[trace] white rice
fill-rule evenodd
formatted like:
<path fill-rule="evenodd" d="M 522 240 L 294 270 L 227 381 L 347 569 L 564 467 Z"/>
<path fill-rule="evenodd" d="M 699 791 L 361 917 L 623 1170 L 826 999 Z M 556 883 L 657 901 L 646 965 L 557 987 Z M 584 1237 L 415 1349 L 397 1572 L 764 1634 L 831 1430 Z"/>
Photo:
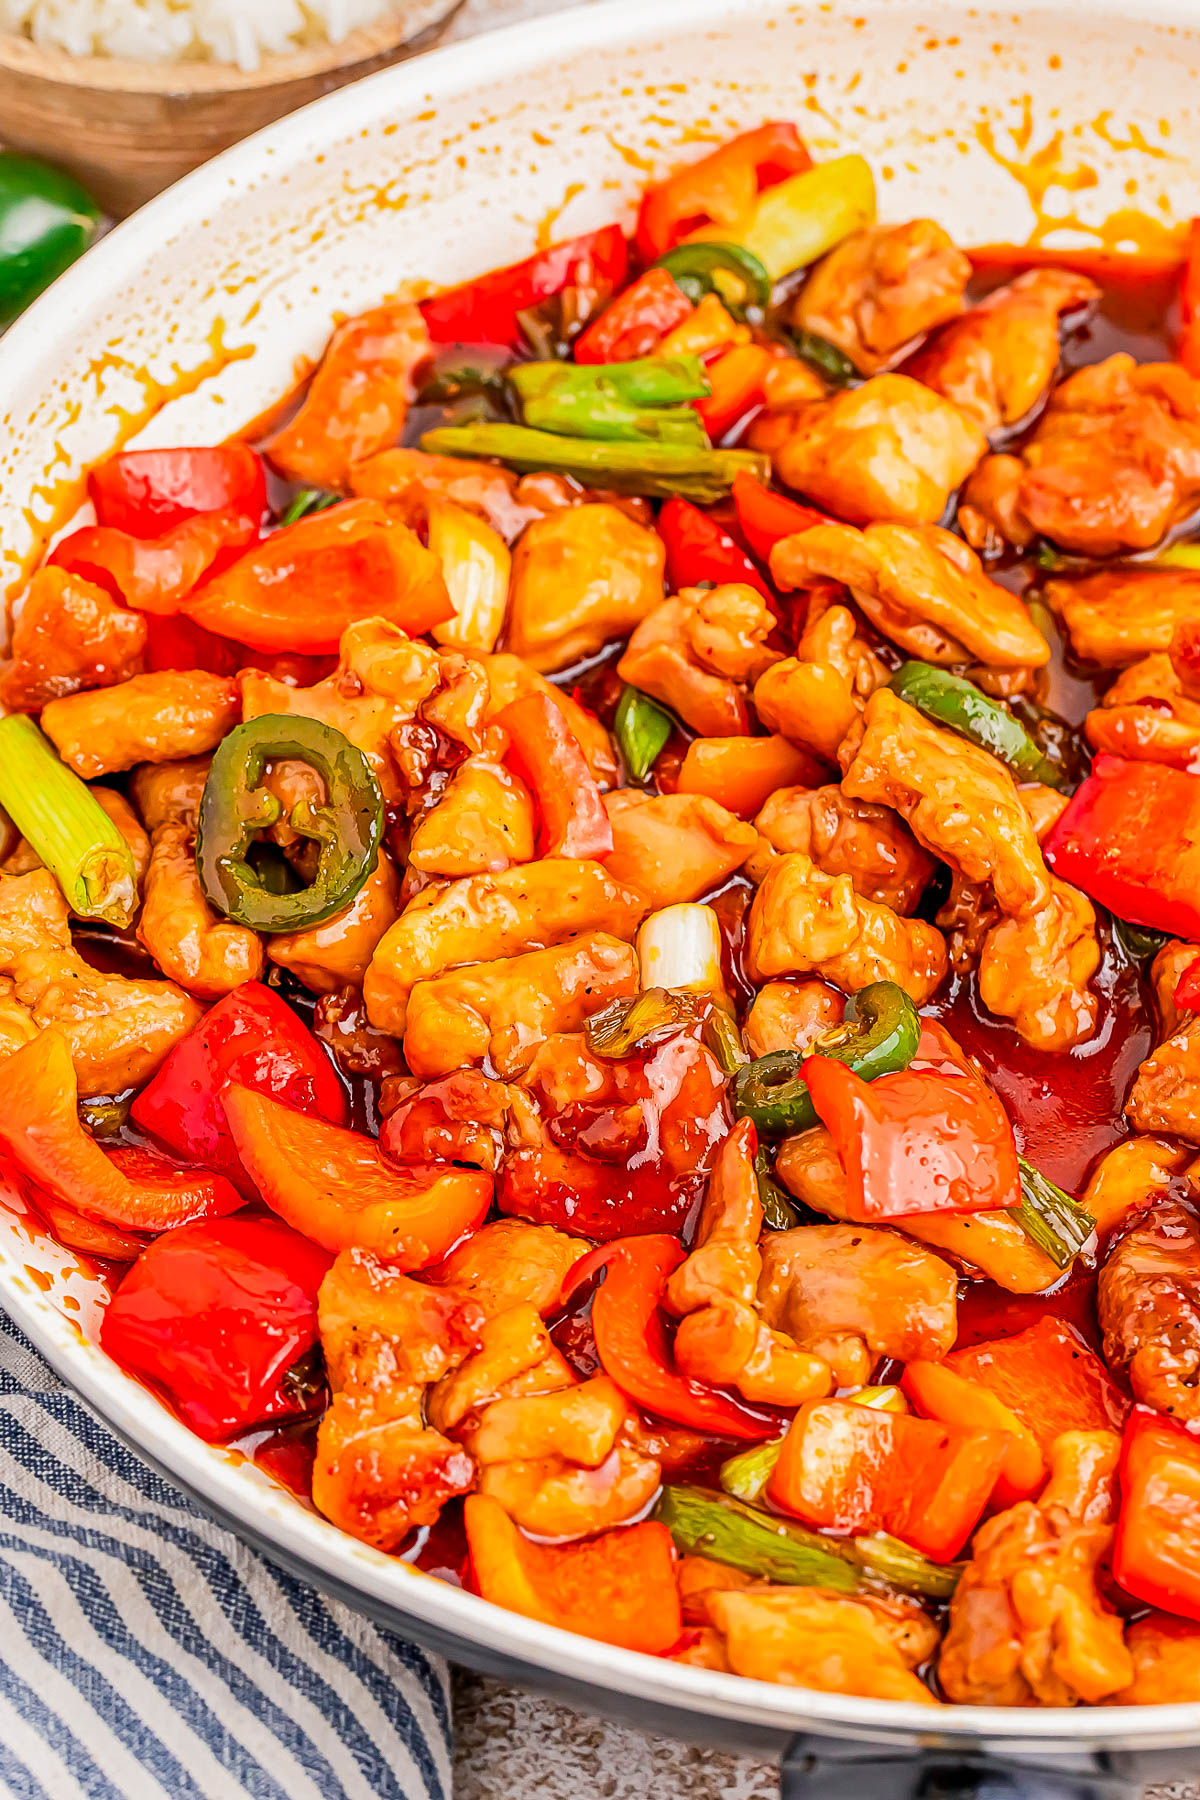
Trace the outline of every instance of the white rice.
<path fill-rule="evenodd" d="M 250 70 L 258 67 L 264 55 L 286 53 L 315 44 L 339 42 L 353 31 L 391 12 L 394 0 L 0 0 L 0 29 L 22 34 L 40 45 L 78 55 L 97 55 L 158 62 L 219 61 Z"/>

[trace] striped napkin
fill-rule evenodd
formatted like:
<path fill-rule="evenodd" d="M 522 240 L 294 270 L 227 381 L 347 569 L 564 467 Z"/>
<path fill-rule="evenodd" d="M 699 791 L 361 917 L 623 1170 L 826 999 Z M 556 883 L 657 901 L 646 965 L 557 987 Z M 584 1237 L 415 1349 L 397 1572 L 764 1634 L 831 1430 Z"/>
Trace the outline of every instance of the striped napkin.
<path fill-rule="evenodd" d="M 0 1795 L 29 1800 L 420 1800 L 447 1800 L 451 1792 L 449 1687 L 445 1665 L 276 1568 L 210 1520 L 115 1439 L 0 1313 Z"/>

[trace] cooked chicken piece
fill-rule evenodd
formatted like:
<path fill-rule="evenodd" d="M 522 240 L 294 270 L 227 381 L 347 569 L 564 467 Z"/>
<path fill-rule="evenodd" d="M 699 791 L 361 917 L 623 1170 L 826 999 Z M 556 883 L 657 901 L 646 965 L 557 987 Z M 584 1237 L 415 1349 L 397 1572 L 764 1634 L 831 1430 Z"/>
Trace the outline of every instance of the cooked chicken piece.
<path fill-rule="evenodd" d="M 162 824 L 184 822 L 195 825 L 211 765 L 211 758 L 203 756 L 176 761 L 142 765 L 135 769 L 130 779 L 130 789 L 147 831 L 151 833 Z"/>
<path fill-rule="evenodd" d="M 811 403 L 826 397 L 830 387 L 811 366 L 797 358 L 778 354 L 768 365 L 763 380 L 763 408 L 754 419 L 755 448 L 771 457 L 796 428 L 799 414 Z"/>
<path fill-rule="evenodd" d="M 49 701 L 85 690 L 115 685 L 140 672 L 147 635 L 146 617 L 117 604 L 103 589 L 58 567 L 48 566 L 35 573 L 12 628 L 11 661 L 0 679 L 0 703 L 12 710 L 36 712 Z"/>
<path fill-rule="evenodd" d="M 873 375 L 895 361 L 917 337 L 961 313 L 972 265 L 940 226 L 929 219 L 918 219 L 905 224 L 872 226 L 851 235 L 815 265 L 793 307 L 794 323 L 840 347 L 863 374 Z"/>
<path fill-rule="evenodd" d="M 1116 1705 L 1157 1705 L 1194 1703 L 1200 1699 L 1200 1623 L 1163 1613 L 1152 1613 L 1131 1623 L 1126 1629 L 1125 1644 L 1134 1666 L 1131 1685 L 1110 1696 L 1110 1703 Z"/>
<path fill-rule="evenodd" d="M 502 870 L 530 860 L 535 856 L 536 824 L 533 802 L 526 786 L 503 764 L 485 751 L 462 762 L 438 800 L 422 817 L 412 833 L 408 860 L 411 867 L 430 875 L 453 878 Z"/>
<path fill-rule="evenodd" d="M 830 876 L 849 875 L 857 894 L 906 917 L 914 911 L 937 866 L 931 856 L 919 845 L 893 810 L 849 798 L 837 784 L 814 789 L 779 788 L 755 819 L 761 846 L 747 866 L 752 879 L 762 880 L 780 854 L 798 852 L 808 856 L 821 871 Z"/>
<path fill-rule="evenodd" d="M 535 1307 L 521 1298 L 488 1318 L 479 1331 L 478 1342 L 464 1360 L 437 1382 L 427 1398 L 426 1411 L 428 1421 L 441 1431 L 455 1430 L 484 1408 L 515 1394 L 547 1394 L 573 1387 L 576 1377 L 553 1343 Z"/>
<path fill-rule="evenodd" d="M 634 1520 L 645 1512 L 662 1483 L 661 1466 L 625 1440 L 624 1432 L 599 1468 L 584 1467 L 561 1458 L 518 1459 L 494 1463 L 480 1468 L 478 1491 L 498 1501 L 522 1528 L 541 1538 L 561 1540 L 589 1535 Z M 560 1405 L 570 1405 L 570 1395 L 563 1394 Z"/>
<path fill-rule="evenodd" d="M 935 1706 L 936 1700 L 912 1669 L 936 1648 L 936 1629 L 917 1635 L 908 1627 L 900 1641 L 877 1607 L 811 1587 L 752 1587 L 713 1593 L 706 1602 L 718 1630 L 723 1634 L 730 1669 L 746 1677 L 815 1690 Z"/>
<path fill-rule="evenodd" d="M 75 694 L 49 702 L 41 715 L 41 725 L 71 769 L 88 781 L 138 763 L 171 761 L 213 750 L 242 717 L 237 682 L 199 670 L 136 675 L 115 686 Z"/>
<path fill-rule="evenodd" d="M 319 1427 L 312 1479 L 312 1497 L 317 1509 L 348 1533 L 386 1551 L 397 1549 L 412 1528 L 434 1522 L 446 1500 L 475 1486 L 475 1464 L 463 1447 L 422 1422 L 424 1391 L 477 1347 L 486 1317 L 475 1301 L 414 1281 L 371 1253 L 353 1250 L 340 1253 L 320 1287 L 319 1327 L 333 1399 Z"/>
<path fill-rule="evenodd" d="M 1099 997 L 1087 986 L 1101 962 L 1094 907 L 1080 891 L 1053 876 L 1047 903 L 1015 919 L 1004 919 L 986 934 L 979 963 L 979 992 L 985 1006 L 998 1017 L 1011 1018 L 1019 1035 L 1034 1047 L 1048 1051 L 1068 1049 L 1093 1034 L 1099 1013 Z"/>
<path fill-rule="evenodd" d="M 1032 437 L 1021 447 L 1019 479 L 1008 458 L 1000 481 L 981 468 L 982 494 L 971 482 L 963 499 L 1000 524 L 1003 511 L 1016 516 L 1019 532 L 1040 533 L 1066 549 L 1097 557 L 1154 546 L 1175 521 L 1189 513 L 1200 493 L 1200 383 L 1176 363 L 1137 364 L 1130 354 L 1120 353 L 1076 371 L 1055 389 Z"/>
<path fill-rule="evenodd" d="M 636 523 L 611 504 L 591 504 L 552 513 L 528 525 L 514 551 L 506 648 L 545 673 L 565 668 L 627 634 L 662 603 L 665 548 L 657 532 Z"/>
<path fill-rule="evenodd" d="M 960 664 L 976 661 L 1000 670 L 1036 669 L 1049 661 L 1049 645 L 1033 624 L 1022 601 L 984 575 L 978 556 L 956 536 L 934 525 L 869 524 L 864 530 L 833 523 L 815 526 L 784 540 L 771 554 L 772 573 L 787 587 L 807 586 L 814 577 L 837 580 L 848 587 L 860 609 L 877 628 L 911 656 L 939 664 Z"/>
<path fill-rule="evenodd" d="M 142 887 L 150 860 L 150 839 L 126 797 L 115 789 L 98 784 L 90 788 L 90 793 L 117 828 L 131 852 L 138 892 Z M 46 866 L 24 838 L 18 840 L 13 849 L 3 860 L 2 872 L 11 875 L 23 875 Z"/>
<path fill-rule="evenodd" d="M 230 992 L 247 981 L 260 980 L 265 967 L 265 949 L 257 933 L 218 914 L 209 904 L 200 883 L 195 860 L 196 837 L 193 823 L 166 821 L 155 828 L 137 935 L 164 974 L 197 997 L 211 999 Z"/>
<path fill-rule="evenodd" d="M 887 671 L 859 633 L 853 614 L 845 607 L 833 604 L 810 619 L 797 645 L 797 656 L 779 661 L 760 678 L 754 689 L 754 705 L 765 725 L 833 762 L 842 742 L 858 718 L 869 696 L 888 680 Z"/>
<path fill-rule="evenodd" d="M 985 1521 L 976 1532 L 972 1555 L 951 1602 L 949 1624 L 938 1667 L 941 1687 L 950 1700 L 961 1703 L 1010 1706 L 1095 1704 L 1129 1686 L 1134 1666 L 1123 1641 L 1122 1619 L 1105 1605 L 1097 1585 L 1097 1569 L 1110 1552 L 1116 1509 L 1116 1475 L 1121 1439 L 1109 1432 L 1068 1432 L 1057 1438 L 1050 1452 L 1051 1478 L 1037 1501 L 1023 1501 Z"/>
<path fill-rule="evenodd" d="M 679 1560 L 676 1569 L 682 1611 L 685 1622 L 691 1625 L 709 1625 L 711 1621 L 708 1605 L 709 1598 L 723 1592 L 736 1591 L 757 1585 L 752 1576 L 730 1566 L 699 1555 L 682 1555 Z"/>
<path fill-rule="evenodd" d="M 6 1058 L 37 1036 L 38 1029 L 29 1011 L 15 998 L 15 984 L 7 977 L 0 977 L 0 1060 Z"/>
<path fill-rule="evenodd" d="M 782 483 L 803 493 L 812 504 L 858 525 L 884 517 L 907 523 L 935 523 L 945 511 L 949 499 L 986 452 L 987 441 L 979 426 L 956 406 L 905 375 L 883 373 L 854 389 L 847 389 L 792 412 L 788 436 L 770 446 L 776 472 Z M 752 448 L 768 448 L 756 423 L 751 425 L 747 438 Z"/>
<path fill-rule="evenodd" d="M 0 977 L 12 980 L 12 1000 L 26 1010 L 36 1027 L 58 1026 L 70 1045 L 82 1098 L 119 1094 L 150 1079 L 175 1043 L 198 1023 L 203 1009 L 170 981 L 131 980 L 99 972 L 88 965 L 72 946 L 67 905 L 58 884 L 47 871 L 36 871 L 25 876 L 0 876 Z"/>
<path fill-rule="evenodd" d="M 843 790 L 851 797 L 894 807 L 908 823 L 917 839 L 935 856 L 949 863 L 971 882 L 991 882 L 1001 910 L 1014 918 L 1047 905 L 1051 896 L 1050 878 L 1028 814 L 1011 774 L 997 759 L 954 732 L 934 724 L 888 689 L 882 689 L 868 701 L 861 738 L 844 746 Z"/>
<path fill-rule="evenodd" d="M 571 1268 L 591 1247 L 588 1241 L 551 1228 L 511 1218 L 488 1222 L 456 1248 L 424 1278 L 479 1303 L 489 1318 L 523 1303 L 532 1306 L 544 1317 L 560 1307 L 563 1283 Z"/>
<path fill-rule="evenodd" d="M 1103 570 L 1077 579 L 1052 580 L 1045 585 L 1045 597 L 1066 628 L 1073 651 L 1081 660 L 1113 668 L 1124 668 L 1153 653 L 1168 651 L 1176 629 L 1200 614 L 1200 572 L 1168 568 L 1159 569 L 1131 566 Z"/>
<path fill-rule="evenodd" d="M 986 456 L 971 475 L 961 493 L 956 511 L 956 522 L 968 543 L 979 553 L 990 558 L 999 555 L 1008 544 L 1023 550 L 1031 545 L 1036 534 L 1020 510 L 1019 501 L 1025 466 L 1018 455 L 996 453 Z"/>
<path fill-rule="evenodd" d="M 377 1104 L 383 1122 L 379 1142 L 383 1155 L 397 1163 L 417 1165 L 453 1161 L 497 1174 L 504 1155 L 513 1094 L 508 1084 L 470 1066 L 427 1081 L 397 1068 L 382 1079 Z"/>
<path fill-rule="evenodd" d="M 636 994 L 640 986 L 638 960 L 632 946 L 602 932 L 589 932 L 559 945 L 480 963 L 417 982 L 409 996 L 404 1031 L 404 1051 L 409 1066 L 418 1076 L 435 1076 L 487 1057 L 503 1077 L 512 1077 L 527 1067 L 538 1047 L 556 1033 L 581 1030 L 588 1018 L 615 999 Z"/>
<path fill-rule="evenodd" d="M 747 584 L 725 584 L 709 590 L 689 589 L 657 606 L 636 628 L 617 667 L 621 679 L 660 700 L 702 736 L 739 736 L 749 730 L 748 689 L 765 670 L 780 660 L 779 653 L 766 647 L 766 640 L 776 622 L 763 596 Z"/>
<path fill-rule="evenodd" d="M 553 509 L 525 491 L 534 478 L 521 478 L 497 464 L 430 455 L 414 448 L 392 448 L 355 464 L 348 481 L 353 494 L 386 503 L 390 513 L 415 530 L 425 531 L 431 504 L 449 501 L 481 516 L 511 544 L 528 523 Z"/>
<path fill-rule="evenodd" d="M 801 1227 L 769 1233 L 761 1244 L 762 1272 L 758 1289 L 759 1308 L 768 1325 L 789 1335 L 798 1347 L 830 1364 L 838 1387 L 864 1385 L 878 1357 L 941 1360 L 953 1345 L 957 1326 L 955 1273 L 948 1263 L 896 1232 L 881 1228 L 837 1224 Z"/>
<path fill-rule="evenodd" d="M 1168 653 L 1154 653 L 1122 671 L 1084 723 L 1085 734 L 1093 749 L 1127 758 L 1166 763 L 1188 770 L 1200 765 L 1200 703 L 1186 694 Z"/>
<path fill-rule="evenodd" d="M 949 894 L 935 916 L 935 924 L 945 935 L 951 969 L 959 973 L 967 973 L 976 968 L 988 935 L 1002 917 L 990 882 L 968 882 L 957 870 L 951 869 Z"/>
<path fill-rule="evenodd" d="M 517 656 L 506 654 L 486 654 L 473 659 L 485 671 L 490 695 L 487 715 L 489 719 L 512 702 L 534 693 L 542 694 L 558 706 L 583 752 L 591 772 L 602 788 L 615 786 L 618 775 L 617 759 L 608 733 L 597 717 L 565 691 L 554 686 Z"/>
<path fill-rule="evenodd" d="M 779 1050 L 806 1051 L 818 1037 L 842 1022 L 845 1002 L 842 995 L 818 979 L 770 980 L 757 993 L 746 1017 L 744 1031 L 745 1043 L 751 1057 L 757 1058 Z"/>
<path fill-rule="evenodd" d="M 702 795 L 682 793 L 654 796 L 632 789 L 619 789 L 607 796 L 604 805 L 613 829 L 614 849 L 604 861 L 609 877 L 642 894 L 651 910 L 697 900 L 716 889 L 745 864 L 757 842 L 755 830 L 716 801 Z"/>
<path fill-rule="evenodd" d="M 805 855 L 793 851 L 773 863 L 758 890 L 750 912 L 745 963 L 752 980 L 761 981 L 774 975 L 815 973 L 848 993 L 882 979 L 897 982 L 920 1005 L 937 989 L 948 968 L 944 942 L 936 929 L 921 920 L 899 918 L 891 909 L 857 895 L 849 875 L 828 876 Z"/>
<path fill-rule="evenodd" d="M 400 878 L 394 863 L 384 850 L 379 852 L 377 864 L 349 906 L 320 924 L 297 932 L 270 934 L 265 951 L 271 963 L 288 970 L 311 991 L 327 995 L 347 986 L 361 986 L 377 945 L 400 913 Z"/>
<path fill-rule="evenodd" d="M 1174 1177 L 1181 1174 L 1191 1157 L 1191 1152 L 1166 1139 L 1138 1135 L 1118 1144 L 1106 1154 L 1092 1172 L 1080 1203 L 1095 1218 L 1098 1232 L 1103 1236 L 1121 1225 L 1134 1214 L 1166 1198 L 1171 1189 Z"/>
<path fill-rule="evenodd" d="M 687 1378 L 710 1385 L 736 1387 L 747 1400 L 788 1407 L 829 1394 L 832 1387 L 831 1368 L 818 1357 L 797 1348 L 787 1336 L 763 1323 L 756 1297 L 763 1264 L 758 1245 L 763 1223 L 754 1160 L 758 1140 L 750 1120 L 741 1120 L 717 1152 L 689 1257 L 670 1276 L 662 1301 L 667 1310 L 681 1319 L 674 1342 L 675 1363 Z"/>
<path fill-rule="evenodd" d="M 599 863 L 552 857 L 491 875 L 470 877 L 419 893 L 380 943 L 363 986 L 371 1023 L 403 1036 L 408 998 L 413 986 L 462 965 L 514 956 L 526 950 L 555 945 L 587 932 L 602 930 L 622 940 L 631 939 L 646 908 L 641 896 L 611 879 Z"/>
<path fill-rule="evenodd" d="M 1018 794 L 1029 817 L 1039 844 L 1043 843 L 1069 803 L 1067 795 L 1055 789 L 1036 782 L 1018 784 Z"/>
<path fill-rule="evenodd" d="M 1106 1358 L 1113 1369 L 1126 1373 L 1135 1398 L 1187 1425 L 1200 1420 L 1200 1226 L 1194 1214 L 1176 1201 L 1165 1199 L 1138 1210 L 1109 1253 L 1097 1280 L 1097 1305 Z"/>
<path fill-rule="evenodd" d="M 1151 967 L 1165 1037 L 1141 1064 L 1124 1111 L 1136 1132 L 1160 1133 L 1200 1145 L 1200 1012 L 1179 1012 L 1174 1005 L 1174 989 L 1181 975 L 1200 954 L 1196 947 L 1172 942 L 1162 948 Z"/>
<path fill-rule="evenodd" d="M 595 1470 L 610 1456 L 629 1409 L 627 1399 L 607 1376 L 602 1375 L 546 1393 L 529 1393 L 495 1400 L 484 1411 L 477 1427 L 463 1437 L 483 1469 L 497 1463 L 538 1461 L 554 1458 Z"/>
<path fill-rule="evenodd" d="M 334 489 L 344 488 L 354 464 L 398 440 L 414 390 L 413 372 L 433 351 L 420 309 L 410 302 L 394 302 L 348 320 L 336 329 L 297 414 L 273 439 L 268 449 L 271 461 L 289 479 Z"/>
<path fill-rule="evenodd" d="M 1065 269 L 1045 268 L 1027 271 L 940 330 L 907 366 L 909 373 L 958 406 L 990 435 L 1003 426 L 1016 424 L 1030 411 L 1054 379 L 1060 357 L 1059 317 L 1093 305 L 1100 291 L 1087 277 Z"/>

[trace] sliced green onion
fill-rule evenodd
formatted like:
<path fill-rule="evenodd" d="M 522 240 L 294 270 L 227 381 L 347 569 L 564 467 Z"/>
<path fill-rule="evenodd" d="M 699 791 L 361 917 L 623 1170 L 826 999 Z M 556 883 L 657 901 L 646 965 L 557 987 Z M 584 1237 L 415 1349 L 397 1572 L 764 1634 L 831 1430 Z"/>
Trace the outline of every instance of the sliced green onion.
<path fill-rule="evenodd" d="M 758 1501 L 764 1491 L 778 1460 L 785 1439 L 781 1437 L 737 1454 L 721 1464 L 718 1474 L 721 1490 L 748 1506 Z"/>
<path fill-rule="evenodd" d="M 861 378 L 860 373 L 850 358 L 835 345 L 817 334 L 799 327 L 790 327 L 788 336 L 799 358 L 815 370 L 835 387 L 845 387 Z"/>
<path fill-rule="evenodd" d="M 1170 546 L 1158 554 L 1148 566 L 1157 567 L 1180 568 L 1194 570 L 1200 569 L 1200 542 L 1185 542 Z"/>
<path fill-rule="evenodd" d="M 772 1164 L 765 1145 L 760 1145 L 755 1155 L 754 1166 L 759 1200 L 765 1227 L 771 1230 L 791 1230 L 800 1223 L 800 1212 L 775 1178 Z"/>
<path fill-rule="evenodd" d="M 1056 574 L 1068 566 L 1069 560 L 1054 545 L 1043 539 L 1039 539 L 1034 550 L 1034 561 L 1039 570 L 1051 574 Z"/>
<path fill-rule="evenodd" d="M 327 509 L 343 501 L 344 495 L 313 489 L 305 489 L 296 494 L 278 521 L 278 528 L 282 529 L 295 523 L 303 518 Z"/>
<path fill-rule="evenodd" d="M 484 394 L 503 400 L 507 393 L 503 369 L 510 358 L 507 350 L 491 353 L 483 347 L 465 351 L 461 346 L 452 346 L 437 356 L 417 395 L 417 403 L 421 405 L 445 403 L 469 396 Z"/>
<path fill-rule="evenodd" d="M 952 1598 L 966 1563 L 939 1564 L 887 1534 L 877 1533 L 852 1540 L 853 1553 L 864 1575 L 886 1583 L 897 1590 L 940 1600 Z"/>
<path fill-rule="evenodd" d="M 635 782 L 644 782 L 671 734 L 673 723 L 671 716 L 656 702 L 638 689 L 627 684 L 623 689 L 617 706 L 614 721 L 614 734 L 628 774 Z"/>
<path fill-rule="evenodd" d="M 713 908 L 697 903 L 677 903 L 649 915 L 638 931 L 636 945 L 643 987 L 725 997 L 722 957 L 723 943 L 719 921 Z"/>
<path fill-rule="evenodd" d="M 738 1569 L 761 1580 L 788 1585 L 815 1586 L 845 1593 L 854 1592 L 860 1584 L 859 1572 L 831 1541 L 794 1523 L 758 1511 L 725 1494 L 693 1486 L 667 1486 L 661 1494 L 653 1516 L 666 1525 L 678 1549 L 685 1554 L 700 1555 Z"/>
<path fill-rule="evenodd" d="M 688 298 L 697 304 L 707 293 L 714 292 L 732 308 L 743 312 L 748 305 L 765 307 L 769 304 L 772 286 L 770 274 L 759 258 L 744 246 L 729 242 L 706 239 L 680 245 L 658 258 L 653 266 L 665 269 Z M 741 288 L 740 298 L 732 298 L 729 289 L 735 285 Z"/>
<path fill-rule="evenodd" d="M 659 1041 L 695 1019 L 695 1007 L 692 995 L 670 992 L 664 988 L 649 988 L 635 996 L 619 998 L 591 1016 L 584 1027 L 587 1044 L 592 1053 L 606 1059 L 621 1060 L 637 1049 Z"/>
<path fill-rule="evenodd" d="M 742 240 L 745 247 L 761 261 L 773 281 L 814 262 L 854 232 L 870 224 L 876 216 L 876 191 L 870 166 L 860 155 L 847 155 L 791 177 L 765 190 L 758 199 L 754 217 Z"/>
<path fill-rule="evenodd" d="M 719 1001 L 714 1001 L 704 1022 L 702 1030 L 702 1041 L 726 1075 L 732 1075 L 750 1061 L 739 1026 L 733 1017 Z"/>
<path fill-rule="evenodd" d="M 1031 1242 L 1061 1269 L 1067 1269 L 1086 1245 L 1096 1229 L 1096 1221 L 1077 1201 L 1047 1179 L 1023 1157 L 1019 1157 L 1022 1200 L 1011 1212 L 1011 1216 L 1022 1228 Z"/>
<path fill-rule="evenodd" d="M 1156 955 L 1171 939 L 1169 934 L 1136 925 L 1126 921 L 1114 918 L 1113 923 L 1114 931 L 1122 946 L 1133 959 L 1141 961 Z"/>
<path fill-rule="evenodd" d="M 702 504 L 713 503 L 727 495 L 738 472 L 746 471 L 765 483 L 770 477 L 769 457 L 754 452 L 693 447 L 679 444 L 594 441 L 499 423 L 484 422 L 437 428 L 421 436 L 421 448 L 428 453 L 474 459 L 496 459 L 521 471 L 551 470 L 573 475 L 583 483 L 655 497 L 681 496 Z"/>
<path fill-rule="evenodd" d="M 922 661 L 906 661 L 891 679 L 889 686 L 899 697 L 934 721 L 960 733 L 971 742 L 995 755 L 1023 780 L 1036 781 L 1055 788 L 1063 786 L 1066 771 L 1046 757 L 1038 743 L 1014 715 L 970 681 Z"/>
<path fill-rule="evenodd" d="M 35 723 L 25 715 L 15 714 L 0 719 L 0 805 L 60 886 L 70 907 L 79 917 L 100 919 L 120 929 L 131 924 L 139 900 L 133 852 L 83 780 L 64 764 L 50 742 Z"/>
<path fill-rule="evenodd" d="M 556 362 L 533 362 L 515 365 L 508 371 L 508 381 L 523 402 L 539 398 L 548 393 L 569 390 L 584 396 L 595 394 L 612 396 L 629 405 L 643 408 L 674 407 L 709 394 L 710 385 L 698 356 L 650 357 L 598 365 L 567 365 Z"/>

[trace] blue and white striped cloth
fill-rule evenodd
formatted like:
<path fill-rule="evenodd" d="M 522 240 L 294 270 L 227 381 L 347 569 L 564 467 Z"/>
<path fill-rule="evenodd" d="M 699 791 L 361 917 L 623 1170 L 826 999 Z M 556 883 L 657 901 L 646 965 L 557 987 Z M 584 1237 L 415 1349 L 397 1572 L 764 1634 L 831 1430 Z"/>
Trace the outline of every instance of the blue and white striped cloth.
<path fill-rule="evenodd" d="M 450 1702 L 445 1666 L 271 1565 L 202 1513 L 119 1443 L 0 1314 L 0 1795 L 29 1800 L 351 1800 L 450 1800 Z"/>

